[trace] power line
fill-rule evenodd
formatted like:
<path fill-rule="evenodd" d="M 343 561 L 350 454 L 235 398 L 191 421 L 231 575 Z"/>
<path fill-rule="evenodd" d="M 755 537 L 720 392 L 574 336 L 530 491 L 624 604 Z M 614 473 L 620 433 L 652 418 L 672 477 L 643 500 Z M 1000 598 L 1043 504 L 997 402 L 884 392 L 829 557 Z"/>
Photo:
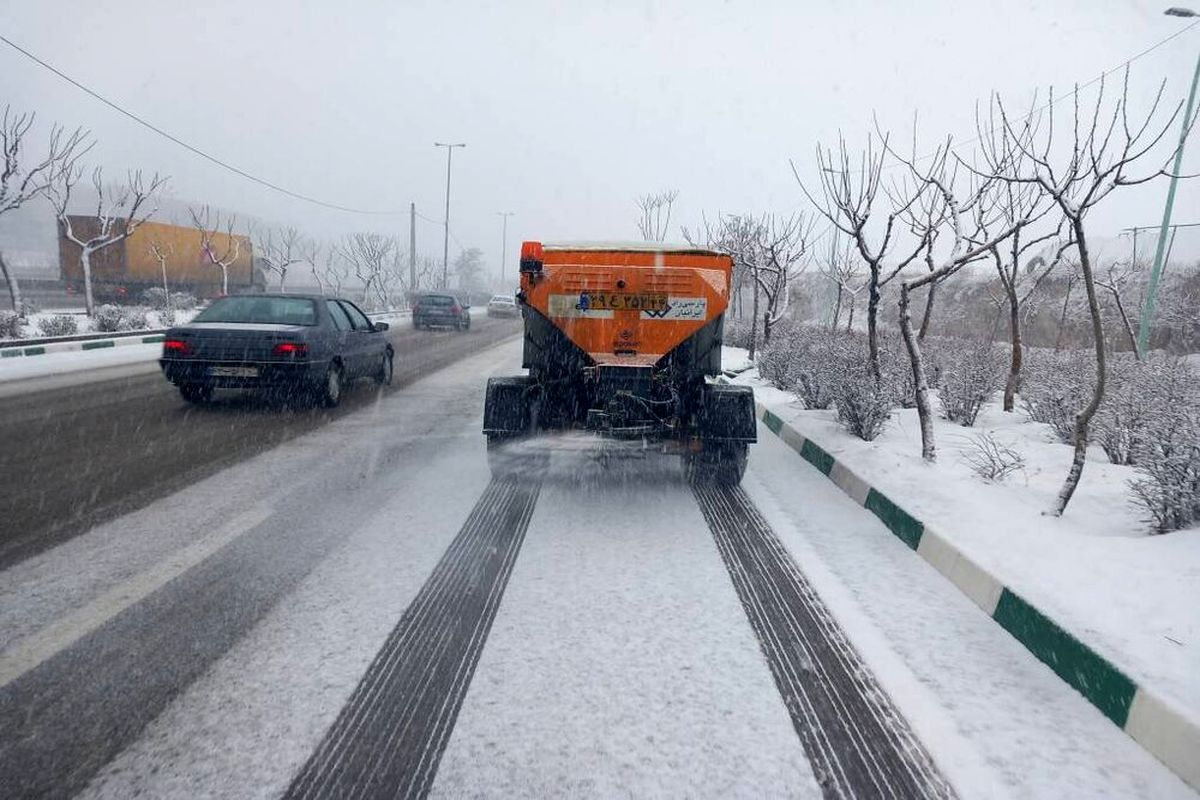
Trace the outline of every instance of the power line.
<path fill-rule="evenodd" d="M 335 210 L 351 213 L 369 215 L 399 215 L 407 212 L 399 211 L 360 209 L 329 202 L 293 191 L 234 166 L 182 140 L 103 96 L 64 73 L 1 34 L 0 41 L 77 88 L 142 126 L 212 163 L 239 176 L 265 187 L 299 200 Z"/>
<path fill-rule="evenodd" d="M 1200 25 L 1200 20 L 1177 31 L 1171 35 L 1150 46 L 1109 70 L 1103 72 L 1095 78 L 1075 87 L 1072 91 L 1062 95 L 1057 99 L 1046 103 L 1023 116 L 1016 118 L 1017 123 L 1023 121 L 1061 102 L 1102 81 L 1109 76 L 1129 66 L 1134 62 L 1156 50 Z M 954 149 L 980 141 L 981 135 L 955 144 Z"/>

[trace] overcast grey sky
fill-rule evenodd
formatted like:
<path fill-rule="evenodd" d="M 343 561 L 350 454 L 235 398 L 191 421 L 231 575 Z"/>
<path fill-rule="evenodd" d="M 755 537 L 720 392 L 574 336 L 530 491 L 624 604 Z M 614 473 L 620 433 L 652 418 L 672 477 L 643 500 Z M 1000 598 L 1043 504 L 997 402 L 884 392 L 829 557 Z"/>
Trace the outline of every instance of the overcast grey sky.
<path fill-rule="evenodd" d="M 680 189 L 676 220 L 691 225 L 703 211 L 789 211 L 803 204 L 787 159 L 809 166 L 815 142 L 866 135 L 874 112 L 888 127 L 905 132 L 915 112 L 930 143 L 950 132 L 962 140 L 974 135 L 973 104 L 997 89 L 1015 106 L 1026 104 L 1035 89 L 1087 81 L 1189 24 L 1161 13 L 1173 0 L 1043 0 L 1039 2 L 706 2 L 471 3 L 344 0 L 340 2 L 125 0 L 0 0 L 0 32 L 101 93 L 198 146 L 267 179 L 338 204 L 406 211 L 411 200 L 426 217 L 441 220 L 446 158 L 434 140 L 468 142 L 455 156 L 451 228 L 461 245 L 481 247 L 493 268 L 499 260 L 500 210 L 511 211 L 509 265 L 521 238 L 636 238 L 634 196 L 667 186 Z M 171 174 L 174 196 L 202 200 L 330 236 L 363 228 L 407 236 L 408 217 L 366 217 L 315 208 L 248 183 L 143 130 L 4 46 L 0 48 L 0 101 L 39 112 L 39 120 L 91 127 L 99 142 L 93 159 L 111 168 L 139 167 Z M 1132 89 L 1142 98 L 1165 76 L 1172 101 L 1184 97 L 1200 46 L 1199 27 L 1134 63 Z M 1122 192 L 1094 216 L 1098 232 L 1159 221 L 1166 184 Z M 1175 220 L 1200 221 L 1200 180 L 1180 186 Z M 420 222 L 419 250 L 441 257 L 440 227 Z M 1193 143 L 1187 167 L 1200 171 L 1200 148 Z"/>

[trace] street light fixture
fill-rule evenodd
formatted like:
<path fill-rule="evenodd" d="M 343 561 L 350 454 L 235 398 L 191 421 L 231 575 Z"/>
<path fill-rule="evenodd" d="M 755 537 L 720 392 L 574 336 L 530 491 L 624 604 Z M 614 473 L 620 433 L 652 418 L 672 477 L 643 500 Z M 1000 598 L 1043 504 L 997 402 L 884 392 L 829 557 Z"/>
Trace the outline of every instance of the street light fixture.
<path fill-rule="evenodd" d="M 1181 170 L 1184 147 L 1192 119 L 1200 73 L 1200 57 L 1198 57 L 1181 126 L 1181 130 L 1168 190 L 1166 202 L 1145 302 L 1141 316 L 1137 346 L 1139 353 L 1145 354 L 1148 350 L 1151 327 L 1155 306 L 1158 287 L 1162 273 L 1165 248 L 1179 174 Z M 1169 16 L 1188 18 L 1199 16 L 1194 10 L 1172 6 L 1163 13 Z"/>
<path fill-rule="evenodd" d="M 448 251 L 449 229 L 450 194 L 451 167 L 453 148 L 465 148 L 466 143 L 445 143 L 435 142 L 434 147 L 445 147 L 447 151 L 447 173 L 445 207 L 444 234 L 443 273 L 441 288 L 448 288 Z"/>
<path fill-rule="evenodd" d="M 505 264 L 507 247 L 507 221 L 508 217 L 513 216 L 515 212 L 495 212 L 498 216 L 502 217 L 503 221 L 502 246 L 501 257 L 501 264 L 500 277 L 501 285 L 503 285 Z"/>

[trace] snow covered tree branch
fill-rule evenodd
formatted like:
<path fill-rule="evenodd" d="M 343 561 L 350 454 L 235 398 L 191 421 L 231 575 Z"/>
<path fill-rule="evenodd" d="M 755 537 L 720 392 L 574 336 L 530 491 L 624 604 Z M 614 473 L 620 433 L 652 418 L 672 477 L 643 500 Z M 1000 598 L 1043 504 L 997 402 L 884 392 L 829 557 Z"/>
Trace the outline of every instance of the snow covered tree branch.
<path fill-rule="evenodd" d="M 92 184 L 97 199 L 93 215 L 74 217 L 69 213 L 72 193 L 81 176 L 82 168 L 72 165 L 59 173 L 47 189 L 47 196 L 54 207 L 60 229 L 65 238 L 80 248 L 80 260 L 84 281 L 86 310 L 89 316 L 95 315 L 91 268 L 91 258 L 97 252 L 127 238 L 157 211 L 157 194 L 168 178 L 155 173 L 147 183 L 140 170 L 129 172 L 125 182 L 119 185 L 105 184 L 101 168 L 95 168 L 92 173 Z"/>
<path fill-rule="evenodd" d="M 0 215 L 19 208 L 32 199 L 45 195 L 62 174 L 74 169 L 77 161 L 90 150 L 94 143 L 89 138 L 89 133 L 79 128 L 69 133 L 59 125 L 52 126 L 44 155 L 27 162 L 23 153 L 26 139 L 36 120 L 36 115 L 29 113 L 16 113 L 7 104 L 0 116 L 0 149 L 3 161 L 0 165 Z M 20 317 L 25 313 L 18 280 L 8 267 L 3 255 L 0 251 L 0 271 L 5 281 L 15 313 Z"/>
<path fill-rule="evenodd" d="M 228 295 L 228 268 L 240 257 L 241 241 L 240 237 L 234 235 L 237 215 L 230 214 L 226 219 L 223 227 L 220 211 L 213 212 L 207 204 L 198 209 L 189 207 L 189 212 L 194 226 L 200 235 L 202 252 L 206 260 L 221 272 L 222 295 Z"/>

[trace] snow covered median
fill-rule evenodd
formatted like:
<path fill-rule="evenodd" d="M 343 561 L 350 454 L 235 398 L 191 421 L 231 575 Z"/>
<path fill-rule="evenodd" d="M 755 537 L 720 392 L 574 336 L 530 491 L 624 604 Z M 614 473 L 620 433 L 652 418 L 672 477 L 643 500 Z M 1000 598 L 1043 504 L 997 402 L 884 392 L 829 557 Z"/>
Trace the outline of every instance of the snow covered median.
<path fill-rule="evenodd" d="M 1115 667 L 1114 681 L 1134 684 L 1127 688 L 1091 701 L 1177 771 L 1188 771 L 1186 751 L 1200 724 L 1200 527 L 1158 536 L 1149 534 L 1144 511 L 1132 503 L 1127 483 L 1137 475 L 1132 467 L 1110 464 L 1098 447 L 1089 453 L 1088 476 L 1064 517 L 1046 516 L 1071 459 L 1071 448 L 1055 440 L 1047 425 L 1032 422 L 1022 413 L 1004 413 L 996 402 L 985 404 L 974 428 L 964 428 L 938 417 L 935 422 L 941 456 L 932 464 L 921 460 L 920 434 L 915 410 L 896 409 L 880 436 L 870 443 L 852 436 L 839 426 L 834 410 L 806 410 L 794 395 L 770 386 L 752 369 L 733 380 L 755 386 L 757 401 L 783 424 L 770 424 L 794 449 L 807 440 L 839 464 L 822 470 L 868 507 L 867 491 L 872 488 L 912 518 L 930 541 L 921 541 L 921 554 L 969 595 L 1002 625 L 997 605 L 1019 601 L 1023 613 L 1046 617 L 1067 635 L 1043 653 L 1024 643 L 1070 683 L 1069 665 L 1053 663 L 1056 647 L 1074 647 L 1073 638 Z M 986 433 L 1021 456 L 1024 465 L 1002 481 L 983 481 L 967 463 L 975 437 Z"/>

